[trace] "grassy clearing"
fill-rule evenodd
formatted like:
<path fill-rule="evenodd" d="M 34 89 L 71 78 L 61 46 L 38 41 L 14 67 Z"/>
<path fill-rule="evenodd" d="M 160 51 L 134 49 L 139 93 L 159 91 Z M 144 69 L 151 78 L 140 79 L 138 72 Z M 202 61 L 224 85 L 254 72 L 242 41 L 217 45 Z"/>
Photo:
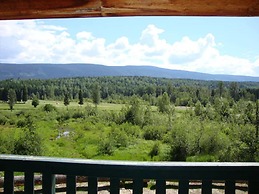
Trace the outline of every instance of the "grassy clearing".
<path fill-rule="evenodd" d="M 30 100 L 25 103 L 17 103 L 14 105 L 14 109 L 13 111 L 15 112 L 23 110 L 31 110 L 38 109 L 42 107 L 47 104 L 50 104 L 61 110 L 67 110 L 65 109 L 79 110 L 87 107 L 88 105 L 93 106 L 94 106 L 94 104 L 89 102 L 84 103 L 84 105 L 79 105 L 78 102 L 75 102 L 71 101 L 67 108 L 62 101 L 41 100 L 40 99 L 40 104 L 35 109 L 31 104 L 31 100 Z M 119 104 L 105 103 L 101 103 L 98 105 L 98 109 L 102 110 L 106 110 L 111 111 L 109 110 L 117 111 L 121 110 L 125 105 L 126 104 Z M 3 111 L 10 111 L 9 106 L 7 103 L 0 102 L 0 110 Z"/>

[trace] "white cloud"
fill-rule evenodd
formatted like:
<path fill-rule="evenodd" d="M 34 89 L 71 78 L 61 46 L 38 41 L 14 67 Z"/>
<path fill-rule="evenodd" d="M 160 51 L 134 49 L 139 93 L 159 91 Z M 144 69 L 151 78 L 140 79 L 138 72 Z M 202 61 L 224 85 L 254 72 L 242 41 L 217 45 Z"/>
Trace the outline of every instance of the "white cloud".
<path fill-rule="evenodd" d="M 214 35 L 210 33 L 193 41 L 190 37 L 186 36 L 170 45 L 170 40 L 166 40 L 159 37 L 165 31 L 153 25 L 148 25 L 140 34 L 139 42 L 132 44 L 127 37 L 119 37 L 113 43 L 107 44 L 105 39 L 101 37 L 96 37 L 90 32 L 78 32 L 74 39 L 69 33 L 68 29 L 61 26 L 46 25 L 44 22 L 29 20 L 24 21 L 0 21 L 0 62 L 32 63 L 33 62 L 60 63 L 71 63 L 75 62 L 88 63 L 95 63 L 107 65 L 150 65 L 172 69 L 180 69 L 210 73 L 217 73 L 251 75 L 259 76 L 259 57 L 253 61 L 248 59 L 221 54 L 220 49 L 223 43 L 217 43 Z"/>

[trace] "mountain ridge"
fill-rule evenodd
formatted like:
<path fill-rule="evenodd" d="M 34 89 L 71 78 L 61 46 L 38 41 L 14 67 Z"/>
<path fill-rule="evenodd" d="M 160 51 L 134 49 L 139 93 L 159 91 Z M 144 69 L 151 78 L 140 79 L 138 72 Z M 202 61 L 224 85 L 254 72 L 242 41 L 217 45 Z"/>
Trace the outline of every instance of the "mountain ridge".
<path fill-rule="evenodd" d="M 211 74 L 196 72 L 180 70 L 174 70 L 151 66 L 107 66 L 98 64 L 76 63 L 61 64 L 47 63 L 34 63 L 26 64 L 4 63 L 0 63 L 0 80 L 11 79 L 49 79 L 54 78 L 77 77 L 89 77 L 112 76 L 140 76 L 159 77 L 175 79 L 189 79 L 210 81 L 230 81 L 243 82 L 247 81 L 254 82 L 259 82 L 259 77 L 237 75 Z"/>

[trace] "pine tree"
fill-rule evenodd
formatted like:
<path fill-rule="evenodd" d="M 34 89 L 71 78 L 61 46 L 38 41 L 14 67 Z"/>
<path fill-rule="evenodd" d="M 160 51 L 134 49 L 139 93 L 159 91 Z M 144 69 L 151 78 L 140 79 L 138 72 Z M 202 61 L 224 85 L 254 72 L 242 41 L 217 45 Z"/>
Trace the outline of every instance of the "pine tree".
<path fill-rule="evenodd" d="M 224 85 L 222 81 L 221 80 L 218 84 L 219 96 L 222 97 L 223 95 L 224 89 Z"/>
<path fill-rule="evenodd" d="M 100 102 L 100 88 L 98 83 L 96 83 L 93 85 L 92 92 L 92 97 L 93 103 L 95 104 L 96 108 L 97 106 Z"/>
<path fill-rule="evenodd" d="M 77 104 L 82 105 L 84 104 L 84 103 L 82 91 L 81 89 L 79 92 L 79 103 Z"/>
<path fill-rule="evenodd" d="M 68 94 L 65 94 L 64 100 L 64 104 L 67 108 L 68 110 L 68 106 L 70 102 L 69 103 L 69 99 Z"/>
<path fill-rule="evenodd" d="M 259 100 L 257 100 L 256 103 L 256 124 L 255 122 L 256 126 L 256 135 L 255 133 L 256 140 L 258 140 L 259 126 Z"/>
<path fill-rule="evenodd" d="M 8 91 L 8 102 L 11 112 L 13 109 L 13 107 L 17 100 L 16 95 L 16 94 L 15 90 L 11 89 L 9 90 Z"/>
<path fill-rule="evenodd" d="M 28 88 L 25 86 L 23 89 L 22 100 L 24 103 L 28 100 Z"/>

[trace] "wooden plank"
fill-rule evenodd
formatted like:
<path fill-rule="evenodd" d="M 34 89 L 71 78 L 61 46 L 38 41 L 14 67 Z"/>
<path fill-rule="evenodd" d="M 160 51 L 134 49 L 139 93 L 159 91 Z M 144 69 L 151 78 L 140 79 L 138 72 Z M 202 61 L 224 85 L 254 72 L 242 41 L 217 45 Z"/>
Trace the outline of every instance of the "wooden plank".
<path fill-rule="evenodd" d="M 7 194 L 13 194 L 14 192 L 14 172 L 12 171 L 5 171 L 4 174 L 4 193 Z"/>
<path fill-rule="evenodd" d="M 225 181 L 225 194 L 235 194 L 235 181 L 233 180 L 229 180 Z"/>
<path fill-rule="evenodd" d="M 142 194 L 143 192 L 143 179 L 137 178 L 136 177 L 133 181 L 133 194 Z"/>
<path fill-rule="evenodd" d="M 157 179 L 156 182 L 156 194 L 166 194 L 166 180 L 164 179 Z"/>
<path fill-rule="evenodd" d="M 135 0 L 90 0 L 92 1 L 84 0 L 53 0 L 49 1 L 43 0 L 1 0 L 0 5 L 0 19 L 15 19 L 38 18 L 60 18 L 83 17 L 119 16 L 259 16 L 259 1 L 257 0 L 203 0 L 204 1 L 198 0 L 147 0 L 143 1 Z"/>
<path fill-rule="evenodd" d="M 0 5 L 0 19 L 19 19 L 42 18 L 53 18 L 76 17 L 86 17 L 90 16 L 92 17 L 101 16 L 101 0 L 93 0 L 89 1 L 83 0 L 53 0 L 49 1 L 41 0 L 1 0 Z"/>
<path fill-rule="evenodd" d="M 202 194 L 212 194 L 212 181 L 210 180 L 202 180 Z"/>
<path fill-rule="evenodd" d="M 25 179 L 24 188 L 24 192 L 27 194 L 34 194 L 34 182 L 35 184 L 34 177 L 34 173 L 32 172 L 25 172 Z"/>
<path fill-rule="evenodd" d="M 98 190 L 98 184 L 97 177 L 91 177 L 93 176 L 89 177 L 88 178 L 88 193 L 91 194 L 97 194 Z"/>
<path fill-rule="evenodd" d="M 54 194 L 55 194 L 55 175 L 52 174 L 48 172 L 44 172 L 42 176 L 42 185 L 43 193 Z"/>
<path fill-rule="evenodd" d="M 179 189 L 178 193 L 181 194 L 188 194 L 189 192 L 189 180 L 179 180 L 179 188 L 177 189 Z"/>
<path fill-rule="evenodd" d="M 118 178 L 111 178 L 110 181 L 110 193 L 115 194 L 119 194 L 120 192 L 120 179 Z"/>
<path fill-rule="evenodd" d="M 66 186 L 67 194 L 76 194 L 76 176 L 72 175 L 67 175 L 66 180 Z"/>

